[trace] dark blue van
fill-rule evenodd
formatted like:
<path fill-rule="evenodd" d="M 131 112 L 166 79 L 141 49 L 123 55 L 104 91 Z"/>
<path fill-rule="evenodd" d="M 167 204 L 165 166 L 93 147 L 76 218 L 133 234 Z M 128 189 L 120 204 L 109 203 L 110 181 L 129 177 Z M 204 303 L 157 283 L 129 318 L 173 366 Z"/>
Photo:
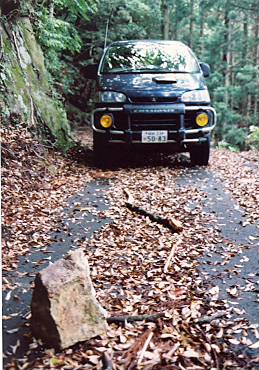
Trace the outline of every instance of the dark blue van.
<path fill-rule="evenodd" d="M 204 63 L 199 63 L 191 50 L 181 42 L 169 41 L 137 40 L 139 41 L 125 41 L 115 42 L 105 49 L 99 65 L 91 65 L 87 66 L 86 74 L 88 78 L 96 79 L 99 97 L 92 115 L 93 139 L 94 156 L 96 165 L 103 166 L 111 159 L 109 149 L 112 145 L 116 149 L 121 143 L 125 146 L 144 146 L 163 151 L 168 150 L 175 152 L 190 152 L 191 164 L 198 165 L 207 165 L 209 160 L 211 133 L 216 123 L 216 112 L 211 106 L 209 93 L 204 80 L 210 73 L 210 67 Z"/>

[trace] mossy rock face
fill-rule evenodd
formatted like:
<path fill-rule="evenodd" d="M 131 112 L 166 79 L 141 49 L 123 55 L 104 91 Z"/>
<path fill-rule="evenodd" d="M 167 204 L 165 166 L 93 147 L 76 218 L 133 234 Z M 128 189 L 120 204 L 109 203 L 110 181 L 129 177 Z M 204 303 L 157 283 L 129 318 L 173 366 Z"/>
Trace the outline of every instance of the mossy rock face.
<path fill-rule="evenodd" d="M 35 38 L 29 18 L 19 18 L 13 26 L 6 24 L 4 29 L 2 29 L 4 49 L 4 60 L 0 68 L 2 80 L 2 86 L 0 92 L 2 102 L 1 109 L 3 111 L 20 115 L 23 120 L 36 124 L 38 128 L 42 125 L 48 128 L 55 141 L 57 147 L 66 151 L 73 145 L 70 138 L 70 126 L 62 102 L 55 98 L 55 93 L 49 81 L 50 77 L 44 65 L 44 56 L 40 47 Z"/>

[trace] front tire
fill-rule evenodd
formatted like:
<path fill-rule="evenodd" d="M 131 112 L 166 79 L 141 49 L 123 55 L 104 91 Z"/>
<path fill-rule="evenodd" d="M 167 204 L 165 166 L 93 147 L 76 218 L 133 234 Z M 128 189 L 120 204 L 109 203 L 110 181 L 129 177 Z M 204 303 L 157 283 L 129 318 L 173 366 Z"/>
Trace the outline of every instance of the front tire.
<path fill-rule="evenodd" d="M 206 142 L 204 142 L 200 144 L 194 145 L 194 146 L 190 148 L 190 154 L 191 164 L 194 165 L 200 165 L 207 166 L 209 162 L 210 150 L 210 138 L 207 138 Z"/>
<path fill-rule="evenodd" d="M 93 131 L 93 151 L 94 161 L 94 165 L 99 168 L 103 168 L 107 167 L 108 163 L 108 155 L 109 157 L 108 144 L 105 135 L 101 134 L 97 132 Z"/>

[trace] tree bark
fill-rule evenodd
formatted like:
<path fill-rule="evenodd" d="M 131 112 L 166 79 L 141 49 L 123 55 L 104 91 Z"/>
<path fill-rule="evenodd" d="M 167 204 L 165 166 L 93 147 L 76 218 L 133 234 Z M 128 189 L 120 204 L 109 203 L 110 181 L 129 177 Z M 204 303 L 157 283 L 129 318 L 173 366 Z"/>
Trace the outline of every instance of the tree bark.
<path fill-rule="evenodd" d="M 178 8 L 176 2 L 174 2 L 173 9 L 173 26 L 172 24 L 173 32 L 172 30 L 173 34 L 173 39 L 176 40 L 178 39 Z"/>
<path fill-rule="evenodd" d="M 225 71 L 224 75 L 225 79 L 225 101 L 226 105 L 229 105 L 229 97 L 230 77 L 230 53 L 229 49 L 230 43 L 230 21 L 228 12 L 226 9 L 224 16 L 224 24 L 225 28 L 224 37 L 224 43 L 223 62 L 225 67 Z"/>
<path fill-rule="evenodd" d="M 244 15 L 243 30 L 243 40 L 242 59 L 242 67 L 244 67 L 248 56 L 248 18 L 247 14 Z M 242 116 L 247 117 L 248 113 L 248 105 L 249 93 L 248 93 L 243 97 L 241 107 Z"/>
<path fill-rule="evenodd" d="M 52 20 L 54 16 L 54 1 L 51 1 L 49 5 L 49 15 Z"/>
<path fill-rule="evenodd" d="M 204 4 L 203 0 L 200 0 L 199 5 L 199 19 L 200 23 L 199 36 L 199 50 L 202 56 L 204 49 L 204 39 L 203 41 L 204 33 L 204 13 L 203 4 Z"/>
<path fill-rule="evenodd" d="M 189 30 L 189 45 L 192 49 L 193 43 L 193 38 L 194 22 L 194 15 L 193 17 L 194 9 L 194 0 L 190 0 L 190 13 Z"/>
<path fill-rule="evenodd" d="M 245 15 L 244 15 L 243 30 L 243 41 L 242 58 L 242 62 L 244 66 L 245 62 L 245 61 L 247 57 L 248 41 L 248 18 L 247 14 Z"/>
<path fill-rule="evenodd" d="M 161 28 L 162 36 L 164 40 L 168 40 L 169 39 L 170 23 L 170 10 L 169 5 L 167 0 L 162 0 L 161 3 L 161 7 L 162 19 Z"/>

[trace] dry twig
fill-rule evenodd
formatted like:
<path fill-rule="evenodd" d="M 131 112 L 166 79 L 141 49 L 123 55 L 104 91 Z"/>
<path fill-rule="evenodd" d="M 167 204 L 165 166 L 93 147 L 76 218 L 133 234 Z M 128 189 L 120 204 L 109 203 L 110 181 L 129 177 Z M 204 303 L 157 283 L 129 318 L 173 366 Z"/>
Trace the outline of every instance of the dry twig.
<path fill-rule="evenodd" d="M 132 370 L 136 368 L 138 359 L 137 361 L 139 351 L 144 347 L 146 341 L 150 334 L 150 333 L 154 331 L 152 329 L 148 329 L 137 338 L 135 342 L 129 349 L 123 357 L 123 363 L 126 369 L 128 370 Z"/>
<path fill-rule="evenodd" d="M 152 338 L 154 334 L 154 333 L 155 332 L 151 331 L 148 336 L 140 353 L 137 363 L 137 365 L 140 365 L 143 359 L 145 353 Z"/>
<path fill-rule="evenodd" d="M 157 313 L 155 314 L 137 315 L 133 316 L 127 315 L 118 316 L 114 316 L 107 318 L 107 322 L 110 324 L 111 323 L 116 323 L 128 321 L 127 322 L 139 321 L 143 321 L 145 320 L 150 321 L 154 321 L 165 316 L 165 313 Z"/>
<path fill-rule="evenodd" d="M 178 233 L 183 230 L 183 226 L 181 222 L 173 218 L 169 219 L 164 218 L 158 215 L 154 215 L 154 214 L 142 208 L 135 205 L 134 202 L 134 198 L 131 194 L 127 189 L 123 189 L 128 198 L 126 202 L 126 204 L 127 208 L 134 212 L 135 212 L 146 217 L 149 217 L 151 221 L 158 223 L 169 229 L 173 232 L 177 232 Z"/>
<path fill-rule="evenodd" d="M 165 264 L 164 269 L 164 273 L 167 273 L 169 267 L 172 259 L 173 259 L 175 252 L 178 246 L 181 242 L 181 239 L 178 239 L 175 244 L 173 244 L 171 251 Z"/>
<path fill-rule="evenodd" d="M 222 317 L 226 315 L 226 311 L 222 311 L 220 312 L 216 312 L 215 314 L 202 317 L 196 321 L 199 323 L 200 324 L 208 323 L 214 320 Z"/>

